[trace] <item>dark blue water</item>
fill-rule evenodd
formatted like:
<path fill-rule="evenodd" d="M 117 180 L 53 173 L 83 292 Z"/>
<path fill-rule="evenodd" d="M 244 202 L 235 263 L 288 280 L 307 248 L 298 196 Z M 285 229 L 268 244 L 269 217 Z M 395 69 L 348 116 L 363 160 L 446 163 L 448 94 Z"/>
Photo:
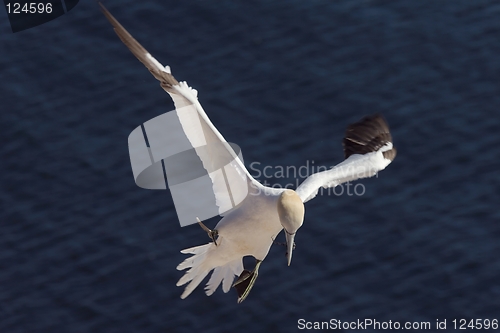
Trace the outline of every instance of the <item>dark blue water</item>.
<path fill-rule="evenodd" d="M 368 318 L 384 321 L 431 321 L 451 319 L 500 318 L 500 176 L 500 5 L 495 1 L 344 1 L 188 1 L 105 1 L 109 9 L 134 36 L 163 63 L 171 66 L 176 79 L 185 80 L 199 91 L 199 99 L 212 120 L 227 139 L 241 146 L 247 166 L 256 161 L 264 166 L 301 166 L 314 159 L 315 165 L 334 165 L 343 159 L 341 141 L 345 126 L 367 114 L 382 113 L 390 124 L 399 156 L 377 179 L 363 180 L 367 192 L 362 196 L 321 196 L 306 204 L 306 221 L 299 233 L 291 267 L 286 267 L 283 247 L 274 246 L 261 267 L 259 278 L 247 301 L 237 306 L 234 291 L 205 296 L 201 287 L 184 301 L 175 283 L 183 273 L 174 269 L 184 257 L 178 250 L 207 242 L 207 237 L 197 225 L 180 228 L 169 191 L 145 191 L 134 184 L 128 155 L 127 136 L 137 125 L 173 108 L 173 103 L 146 69 L 127 51 L 92 1 L 83 2 L 59 20 L 13 35 L 5 13 L 0 21 L 0 140 L 0 332 L 294 332 L 299 319 L 327 321 L 334 318 L 346 321 Z M 288 182 L 276 176 L 271 182 Z"/>

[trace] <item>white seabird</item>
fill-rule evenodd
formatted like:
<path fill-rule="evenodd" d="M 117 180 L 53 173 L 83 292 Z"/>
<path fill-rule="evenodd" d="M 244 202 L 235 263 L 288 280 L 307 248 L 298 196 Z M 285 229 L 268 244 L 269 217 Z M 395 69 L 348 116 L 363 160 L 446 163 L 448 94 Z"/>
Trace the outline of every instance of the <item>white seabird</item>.
<path fill-rule="evenodd" d="M 384 119 L 379 115 L 368 116 L 348 127 L 343 141 L 345 160 L 331 169 L 310 175 L 296 190 L 271 188 L 263 186 L 251 176 L 243 164 L 211 122 L 198 101 L 197 91 L 188 86 L 186 82 L 178 82 L 172 75 L 169 67 L 162 65 L 128 33 L 114 17 L 99 3 L 103 12 L 122 41 L 137 58 L 143 63 L 160 83 L 161 87 L 172 97 L 176 109 L 187 108 L 193 111 L 191 119 L 187 117 L 181 120 L 184 132 L 191 142 L 199 135 L 189 125 L 191 121 L 199 121 L 206 143 L 222 144 L 234 158 L 234 162 L 230 166 L 235 174 L 240 175 L 246 180 L 245 190 L 248 194 L 240 204 L 226 214 L 212 231 L 199 222 L 213 241 L 207 244 L 182 250 L 183 254 L 193 254 L 177 266 L 178 270 L 190 269 L 177 281 L 177 287 L 189 283 L 180 297 L 185 299 L 213 269 L 213 272 L 204 290 L 209 297 L 222 282 L 222 290 L 227 293 L 233 285 L 238 292 L 238 304 L 247 297 L 258 275 L 259 266 L 267 255 L 272 244 L 282 229 L 286 232 L 287 260 L 289 266 L 291 261 L 295 234 L 304 221 L 304 203 L 316 196 L 319 188 L 333 187 L 349 181 L 372 176 L 384 169 L 395 157 L 396 153 L 388 126 Z M 256 260 L 255 268 L 251 271 L 243 269 L 243 256 L 253 256 Z M 218 195 L 218 180 L 212 177 L 214 193 L 219 206 L 223 206 L 228 199 Z M 213 162 L 214 157 L 200 156 L 204 164 Z M 233 283 L 235 275 L 240 277 Z"/>

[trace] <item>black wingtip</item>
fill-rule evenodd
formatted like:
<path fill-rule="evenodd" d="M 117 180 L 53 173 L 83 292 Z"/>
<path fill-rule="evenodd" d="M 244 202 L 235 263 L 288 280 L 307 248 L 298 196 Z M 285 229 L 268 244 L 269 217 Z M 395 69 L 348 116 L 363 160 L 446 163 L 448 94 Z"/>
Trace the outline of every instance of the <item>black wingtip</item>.
<path fill-rule="evenodd" d="M 344 139 L 343 138 L 344 154 L 346 159 L 353 154 L 364 154 L 377 151 L 387 143 L 392 141 L 392 137 L 389 130 L 389 126 L 381 114 L 375 114 L 373 115 L 367 116 L 358 122 L 352 124 L 347 127 Z M 391 149 L 391 150 L 384 152 L 384 157 L 387 159 L 393 160 L 396 154 L 396 149 Z"/>
<path fill-rule="evenodd" d="M 397 154 L 397 149 L 393 147 L 393 148 L 387 151 L 385 151 L 382 153 L 385 159 L 392 161 L 394 160 Z"/>

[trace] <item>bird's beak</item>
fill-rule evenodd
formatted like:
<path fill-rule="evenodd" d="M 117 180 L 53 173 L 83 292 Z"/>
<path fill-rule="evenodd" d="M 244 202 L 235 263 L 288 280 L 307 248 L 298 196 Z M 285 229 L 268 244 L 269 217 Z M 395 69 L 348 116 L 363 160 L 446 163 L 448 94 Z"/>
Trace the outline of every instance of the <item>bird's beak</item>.
<path fill-rule="evenodd" d="M 285 231 L 287 246 L 287 253 L 286 253 L 288 265 L 289 267 L 291 262 L 292 256 L 292 252 L 294 247 L 294 243 L 295 233 L 293 234 L 288 233 L 285 229 L 284 231 Z"/>

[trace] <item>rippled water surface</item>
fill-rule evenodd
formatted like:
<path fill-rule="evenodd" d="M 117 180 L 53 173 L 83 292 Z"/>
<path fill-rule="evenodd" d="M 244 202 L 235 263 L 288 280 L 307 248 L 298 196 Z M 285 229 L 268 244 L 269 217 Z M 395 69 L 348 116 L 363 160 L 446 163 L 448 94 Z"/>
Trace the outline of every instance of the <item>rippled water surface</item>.
<path fill-rule="evenodd" d="M 282 246 L 274 246 L 262 266 L 258 280 L 247 301 L 237 306 L 234 291 L 206 296 L 200 286 L 186 301 L 179 298 L 182 290 L 174 285 L 183 273 L 174 269 L 184 257 L 178 250 L 207 242 L 207 237 L 197 225 L 180 228 L 169 191 L 145 191 L 134 184 L 127 149 L 127 136 L 137 125 L 173 108 L 169 97 L 142 65 L 123 46 L 92 0 L 82 3 L 58 20 L 12 35 L 5 14 L 0 24 L 1 122 L 0 171 L 0 332 L 296 332 L 298 319 L 327 321 L 333 318 L 345 321 L 370 318 L 382 321 L 426 321 L 486 318 L 500 318 L 500 231 L 498 205 L 500 197 L 500 5 L 495 1 L 239 1 L 109 1 L 105 4 L 127 29 L 160 61 L 171 66 L 175 76 L 198 89 L 200 101 L 220 132 L 241 147 L 248 167 L 253 161 L 255 175 L 266 166 L 334 165 L 343 159 L 341 141 L 345 126 L 367 114 L 382 113 L 390 124 L 399 156 L 378 178 L 361 181 L 367 192 L 362 196 L 321 196 L 306 204 L 306 221 L 299 233 L 291 267 L 287 267 Z M 289 180 L 275 175 L 269 182 L 285 185 Z"/>

